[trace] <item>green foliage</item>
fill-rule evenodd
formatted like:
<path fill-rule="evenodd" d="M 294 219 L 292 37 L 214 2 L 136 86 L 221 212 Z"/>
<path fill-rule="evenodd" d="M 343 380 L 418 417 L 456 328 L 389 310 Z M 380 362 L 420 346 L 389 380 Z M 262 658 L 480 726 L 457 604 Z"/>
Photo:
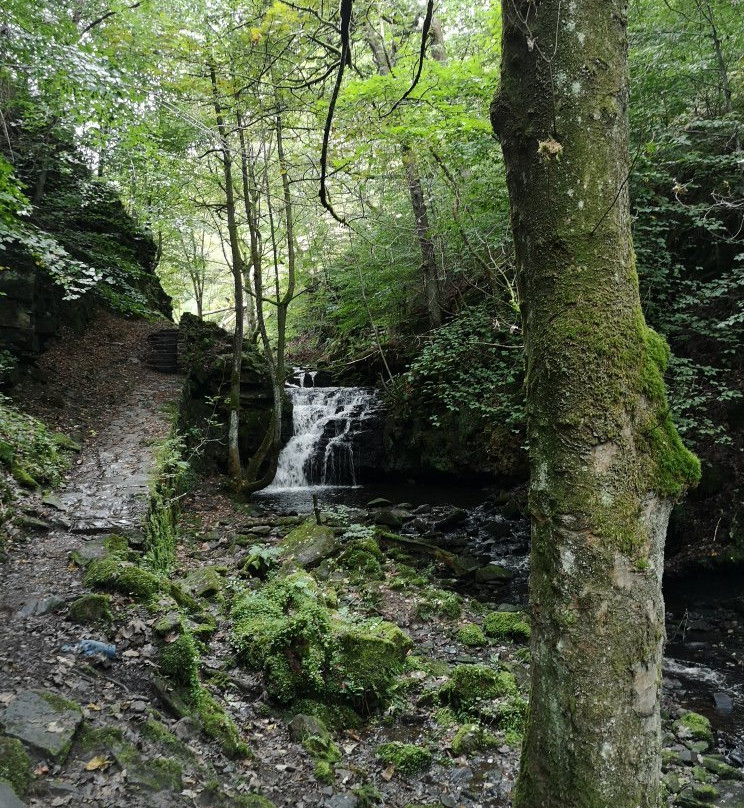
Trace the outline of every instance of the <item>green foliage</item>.
<path fill-rule="evenodd" d="M 428 414 L 433 426 L 439 425 L 442 411 L 457 413 L 468 410 L 487 420 L 494 420 L 520 429 L 524 418 L 521 390 L 522 356 L 518 331 L 500 323 L 489 309 L 488 302 L 462 311 L 451 321 L 434 332 L 399 383 L 395 394 L 407 406 Z"/>
<path fill-rule="evenodd" d="M 0 463 L 8 469 L 17 482 L 27 487 L 36 487 L 41 484 L 55 485 L 59 482 L 61 473 L 68 465 L 67 455 L 60 448 L 54 434 L 40 421 L 16 408 L 7 397 L 0 395 Z"/>
<path fill-rule="evenodd" d="M 444 590 L 431 589 L 424 592 L 421 599 L 416 606 L 415 613 L 418 618 L 424 620 L 436 614 L 447 619 L 456 619 L 460 617 L 462 611 L 461 600 L 459 596 L 455 593 Z"/>
<path fill-rule="evenodd" d="M 427 749 L 416 745 L 393 741 L 379 746 L 376 751 L 377 757 L 385 763 L 394 766 L 396 770 L 404 774 L 411 775 L 415 774 L 426 768 L 431 764 L 432 758 L 431 752 Z"/>
<path fill-rule="evenodd" d="M 160 668 L 163 674 L 177 685 L 191 691 L 195 691 L 198 687 L 199 654 L 196 643 L 191 633 L 187 631 L 183 631 L 172 643 L 163 646 L 160 653 Z"/>

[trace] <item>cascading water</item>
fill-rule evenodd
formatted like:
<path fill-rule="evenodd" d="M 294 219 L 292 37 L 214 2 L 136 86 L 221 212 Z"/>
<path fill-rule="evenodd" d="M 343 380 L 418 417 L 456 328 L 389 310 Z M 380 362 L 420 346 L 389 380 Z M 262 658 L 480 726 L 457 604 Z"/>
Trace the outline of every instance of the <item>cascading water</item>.
<path fill-rule="evenodd" d="M 266 491 L 317 486 L 352 486 L 357 484 L 355 461 L 355 435 L 364 429 L 364 421 L 372 417 L 377 404 L 377 391 L 369 388 L 335 387 L 314 387 L 316 372 L 298 370 L 294 376 L 298 384 L 288 386 L 287 391 L 293 406 L 293 434 L 280 454 L 275 479 Z"/>

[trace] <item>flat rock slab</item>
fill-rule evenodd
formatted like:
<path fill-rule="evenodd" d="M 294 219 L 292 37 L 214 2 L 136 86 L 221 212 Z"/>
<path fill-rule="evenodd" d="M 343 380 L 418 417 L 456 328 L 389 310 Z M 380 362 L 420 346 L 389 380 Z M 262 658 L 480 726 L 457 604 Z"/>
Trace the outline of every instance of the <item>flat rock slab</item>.
<path fill-rule="evenodd" d="M 41 616 L 58 610 L 65 605 L 65 600 L 53 595 L 43 599 L 27 602 L 18 613 L 19 618 L 26 618 L 34 616 Z"/>
<path fill-rule="evenodd" d="M 1 782 L 0 783 L 0 808 L 26 808 L 26 804 L 20 800 L 9 786 Z"/>
<path fill-rule="evenodd" d="M 17 739 L 41 753 L 62 763 L 66 756 L 76 731 L 83 719 L 80 708 L 72 702 L 68 702 L 51 692 L 29 690 L 21 692 L 0 716 L 0 723 L 4 726 L 6 734 Z"/>

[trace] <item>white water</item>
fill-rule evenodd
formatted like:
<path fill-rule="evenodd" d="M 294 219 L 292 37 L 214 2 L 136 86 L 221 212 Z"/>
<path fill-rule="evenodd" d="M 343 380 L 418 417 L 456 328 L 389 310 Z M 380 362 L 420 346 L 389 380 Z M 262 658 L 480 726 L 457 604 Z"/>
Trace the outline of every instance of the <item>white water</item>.
<path fill-rule="evenodd" d="M 280 453 L 276 477 L 266 491 L 330 485 L 334 486 L 357 485 L 354 461 L 353 434 L 361 421 L 368 417 L 376 401 L 376 391 L 363 388 L 289 386 L 287 391 L 293 405 L 293 435 Z M 302 384 L 309 379 L 314 384 L 315 372 L 299 372 L 298 377 Z"/>

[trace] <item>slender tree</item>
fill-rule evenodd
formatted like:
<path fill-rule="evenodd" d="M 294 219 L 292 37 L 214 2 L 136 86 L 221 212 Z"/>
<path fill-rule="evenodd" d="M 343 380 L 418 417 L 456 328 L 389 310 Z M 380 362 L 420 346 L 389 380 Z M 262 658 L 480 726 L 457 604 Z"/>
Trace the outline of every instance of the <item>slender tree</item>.
<path fill-rule="evenodd" d="M 640 305 L 631 237 L 627 188 L 630 166 L 628 155 L 626 5 L 624 0 L 538 0 L 517 0 L 503 4 L 501 88 L 491 107 L 492 124 L 502 145 L 506 165 L 526 348 L 526 387 L 531 471 L 530 504 L 532 535 L 530 595 L 533 622 L 531 708 L 515 799 L 516 808 L 655 808 L 659 803 L 660 749 L 659 690 L 664 629 L 661 589 L 664 539 L 672 503 L 699 474 L 699 463 L 682 445 L 670 417 L 662 378 L 669 352 L 663 340 L 645 325 Z"/>

